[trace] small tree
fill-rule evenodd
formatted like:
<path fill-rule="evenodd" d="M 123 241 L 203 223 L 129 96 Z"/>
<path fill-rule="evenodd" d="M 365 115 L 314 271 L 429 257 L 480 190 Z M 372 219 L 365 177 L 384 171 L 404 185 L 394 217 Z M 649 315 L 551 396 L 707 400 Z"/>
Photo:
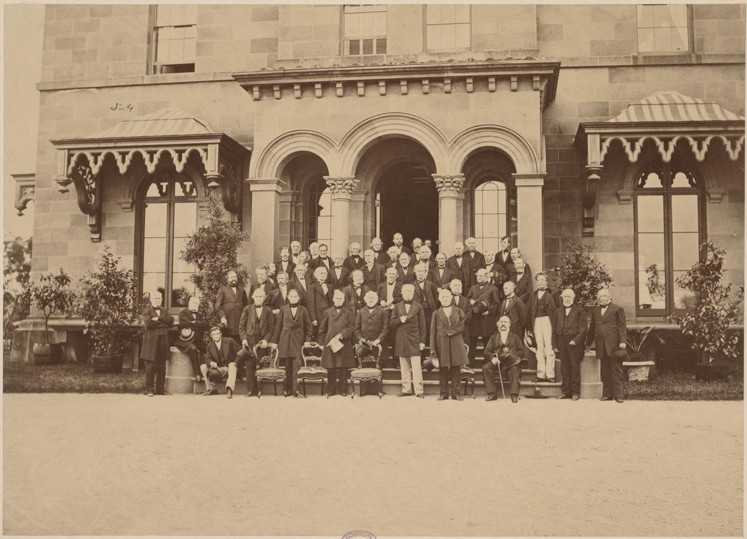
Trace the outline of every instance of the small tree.
<path fill-rule="evenodd" d="M 84 334 L 88 335 L 92 343 L 94 355 L 111 357 L 121 354 L 131 346 L 139 332 L 133 330 L 130 326 L 138 321 L 135 315 L 135 311 L 138 304 L 135 300 L 135 284 L 134 275 L 131 270 L 120 267 L 121 259 L 111 253 L 110 248 L 106 245 L 97 260 L 95 269 L 89 272 L 81 279 L 77 309 L 77 313 L 85 322 Z"/>
<path fill-rule="evenodd" d="M 232 270 L 236 271 L 240 283 L 247 282 L 247 270 L 243 265 L 238 263 L 238 248 L 249 239 L 247 234 L 241 231 L 239 224 L 226 220 L 224 212 L 217 196 L 211 195 L 209 203 L 209 223 L 200 227 L 188 238 L 185 248 L 180 254 L 181 259 L 195 266 L 197 271 L 190 278 L 201 295 L 200 309 L 209 323 L 219 322 L 214 307 L 215 299 L 221 286 L 225 283 L 225 275 Z"/>
<path fill-rule="evenodd" d="M 13 333 L 13 322 L 28 317 L 31 299 L 29 289 L 31 266 L 31 259 L 32 239 L 16 237 L 12 240 L 4 240 L 4 335 L 12 337 Z"/>
<path fill-rule="evenodd" d="M 51 316 L 57 313 L 68 311 L 72 305 L 73 301 L 73 296 L 72 291 L 68 289 L 72 279 L 60 268 L 59 274 L 44 274 L 40 276 L 38 283 L 32 284 L 29 288 L 29 296 L 35 307 L 41 311 L 44 317 L 45 323 L 45 340 L 44 344 L 49 344 L 48 327 L 48 323 Z"/>
<path fill-rule="evenodd" d="M 558 285 L 561 289 L 569 288 L 574 291 L 577 304 L 583 306 L 595 305 L 596 295 L 601 288 L 608 287 L 612 284 L 613 280 L 609 274 L 605 265 L 600 262 L 591 248 L 581 245 L 574 241 L 570 241 L 570 252 L 564 255 L 561 261 L 561 265 L 549 270 L 555 277 Z"/>
<path fill-rule="evenodd" d="M 739 338 L 736 332 L 728 332 L 729 325 L 739 321 L 744 295 L 742 287 L 737 291 L 736 297 L 732 298 L 732 285 L 722 285 L 725 251 L 709 240 L 700 247 L 706 254 L 705 259 L 693 265 L 687 272 L 676 279 L 677 285 L 693 293 L 694 298 L 686 313 L 667 315 L 667 320 L 678 324 L 684 334 L 693 337 L 693 347 L 701 352 L 707 363 L 720 359 L 735 359 L 740 355 Z"/>

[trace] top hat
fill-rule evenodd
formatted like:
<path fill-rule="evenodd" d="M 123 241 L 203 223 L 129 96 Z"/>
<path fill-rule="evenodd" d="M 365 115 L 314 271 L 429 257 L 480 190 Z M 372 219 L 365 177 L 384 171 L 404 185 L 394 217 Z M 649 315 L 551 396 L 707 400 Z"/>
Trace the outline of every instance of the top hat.
<path fill-rule="evenodd" d="M 181 328 L 180 332 L 179 337 L 180 340 L 185 341 L 191 340 L 194 336 L 194 332 L 191 327 L 183 327 L 185 328 Z"/>
<path fill-rule="evenodd" d="M 207 376 L 209 381 L 215 383 L 220 382 L 222 379 L 222 375 L 219 369 L 214 367 L 213 367 L 208 370 Z"/>
<path fill-rule="evenodd" d="M 628 358 L 627 350 L 625 349 L 618 349 L 613 352 L 613 357 L 618 360 L 622 361 L 626 361 Z"/>
<path fill-rule="evenodd" d="M 487 302 L 480 300 L 482 301 L 476 301 L 472 306 L 472 310 L 474 314 L 482 314 L 488 311 L 489 310 L 489 306 Z"/>
<path fill-rule="evenodd" d="M 536 351 L 537 345 L 537 343 L 535 338 L 533 334 L 527 333 L 525 337 L 525 343 L 527 347 Z"/>

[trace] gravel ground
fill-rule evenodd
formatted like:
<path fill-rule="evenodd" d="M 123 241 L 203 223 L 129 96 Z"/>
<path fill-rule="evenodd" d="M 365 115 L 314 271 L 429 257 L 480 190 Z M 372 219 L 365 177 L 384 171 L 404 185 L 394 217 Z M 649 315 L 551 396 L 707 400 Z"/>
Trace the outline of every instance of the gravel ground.
<path fill-rule="evenodd" d="M 463 402 L 369 397 L 296 400 L 270 397 L 260 399 L 182 396 L 148 398 L 131 395 L 39 395 L 4 396 L 4 533 L 44 535 L 310 535 L 340 537 L 350 530 L 367 529 L 379 537 L 398 535 L 491 536 L 573 535 L 584 536 L 743 536 L 743 402 L 625 402 L 522 400 L 517 404 L 468 400 Z"/>

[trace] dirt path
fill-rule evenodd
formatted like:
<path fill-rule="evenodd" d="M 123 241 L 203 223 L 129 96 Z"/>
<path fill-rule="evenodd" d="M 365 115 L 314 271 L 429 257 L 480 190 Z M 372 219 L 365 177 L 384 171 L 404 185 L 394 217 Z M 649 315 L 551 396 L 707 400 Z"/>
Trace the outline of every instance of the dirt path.
<path fill-rule="evenodd" d="M 517 405 L 468 400 L 464 402 L 368 397 L 361 400 L 309 398 L 305 401 L 270 397 L 260 399 L 178 396 L 151 399 L 127 395 L 44 395 L 5 395 L 4 401 L 4 534 L 253 535 L 322 535 L 340 537 L 349 530 L 366 529 L 379 536 L 404 535 L 563 535 L 602 536 L 606 535 L 741 536 L 743 496 L 743 402 L 636 402 L 616 403 L 523 400 Z"/>

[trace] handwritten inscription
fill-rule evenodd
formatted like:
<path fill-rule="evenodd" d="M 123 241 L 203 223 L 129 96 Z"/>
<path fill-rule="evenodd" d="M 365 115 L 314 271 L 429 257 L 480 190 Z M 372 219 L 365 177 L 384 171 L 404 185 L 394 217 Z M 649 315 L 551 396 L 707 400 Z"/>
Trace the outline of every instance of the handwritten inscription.
<path fill-rule="evenodd" d="M 112 106 L 111 105 L 110 110 L 115 111 L 125 111 L 132 112 L 134 109 L 133 105 L 129 103 L 123 103 L 117 102 Z"/>

